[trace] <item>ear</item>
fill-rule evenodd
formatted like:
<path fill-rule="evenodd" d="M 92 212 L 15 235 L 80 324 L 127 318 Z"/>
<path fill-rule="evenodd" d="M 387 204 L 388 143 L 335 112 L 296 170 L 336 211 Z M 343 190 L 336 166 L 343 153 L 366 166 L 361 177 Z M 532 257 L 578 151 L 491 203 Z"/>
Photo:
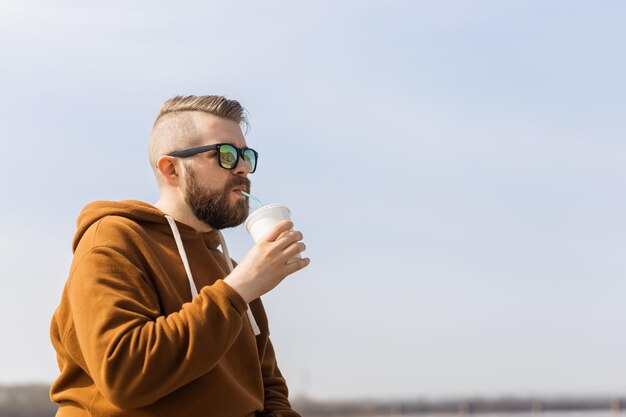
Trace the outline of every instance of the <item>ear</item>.
<path fill-rule="evenodd" d="M 166 155 L 162 155 L 157 161 L 156 167 L 161 176 L 166 183 L 173 185 L 177 185 L 180 180 L 180 167 L 175 158 Z"/>

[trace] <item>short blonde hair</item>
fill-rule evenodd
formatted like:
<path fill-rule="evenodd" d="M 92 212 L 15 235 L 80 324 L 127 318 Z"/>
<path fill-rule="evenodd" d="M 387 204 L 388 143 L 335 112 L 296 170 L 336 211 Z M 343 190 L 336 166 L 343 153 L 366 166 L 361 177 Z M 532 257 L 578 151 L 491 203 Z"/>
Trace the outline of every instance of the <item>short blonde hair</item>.
<path fill-rule="evenodd" d="M 155 124 L 159 121 L 160 118 L 170 113 L 188 111 L 200 111 L 231 120 L 243 126 L 247 130 L 248 126 L 247 113 L 245 109 L 237 100 L 231 100 L 221 96 L 211 95 L 197 96 L 191 95 L 189 96 L 176 96 L 164 102 L 159 111 Z"/>

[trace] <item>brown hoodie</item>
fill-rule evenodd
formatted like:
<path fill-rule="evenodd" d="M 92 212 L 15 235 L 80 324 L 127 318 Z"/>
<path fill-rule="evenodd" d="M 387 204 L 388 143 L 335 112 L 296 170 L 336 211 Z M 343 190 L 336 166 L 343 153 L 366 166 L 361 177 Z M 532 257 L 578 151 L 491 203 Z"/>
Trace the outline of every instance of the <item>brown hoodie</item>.
<path fill-rule="evenodd" d="M 51 389 L 51 399 L 61 405 L 56 416 L 124 416 L 239 417 L 259 415 L 292 417 L 299 416 L 290 406 L 285 382 L 277 366 L 269 335 L 267 319 L 260 299 L 254 301 L 249 305 L 262 332 L 255 337 L 246 314 L 247 305 L 237 292 L 221 280 L 229 273 L 224 256 L 217 248 L 220 241 L 216 231 L 202 233 L 182 223 L 177 223 L 199 295 L 192 300 L 190 285 L 171 230 L 163 213 L 151 205 L 137 201 L 91 203 L 84 208 L 78 219 L 78 228 L 73 244 L 74 258 L 60 304 L 54 314 L 51 325 L 51 337 L 61 372 Z"/>

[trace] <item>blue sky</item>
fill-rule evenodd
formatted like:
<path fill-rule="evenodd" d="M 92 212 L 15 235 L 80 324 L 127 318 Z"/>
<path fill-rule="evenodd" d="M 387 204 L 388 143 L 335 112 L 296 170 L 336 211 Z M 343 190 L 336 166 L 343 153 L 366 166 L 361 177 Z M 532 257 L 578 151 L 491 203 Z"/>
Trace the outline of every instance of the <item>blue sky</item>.
<path fill-rule="evenodd" d="M 554 394 L 622 394 L 626 389 L 626 305 L 626 256 L 626 118 L 626 6 L 617 1 L 476 1 L 205 2 L 115 1 L 97 5 L 80 2 L 6 1 L 0 4 L 0 126 L 4 171 L 0 248 L 5 273 L 0 281 L 0 311 L 5 318 L 0 358 L 0 383 L 52 381 L 58 371 L 48 337 L 48 324 L 68 273 L 76 217 L 83 205 L 95 199 L 157 201 L 157 191 L 147 160 L 147 137 L 161 102 L 176 94 L 221 94 L 240 100 L 252 115 L 248 143 L 260 152 L 259 170 L 253 176 L 253 191 L 265 202 L 287 203 L 305 237 L 312 265 L 264 297 L 280 364 L 293 393 L 328 398 Z M 226 231 L 233 257 L 241 259 L 252 243 L 242 228 Z"/>

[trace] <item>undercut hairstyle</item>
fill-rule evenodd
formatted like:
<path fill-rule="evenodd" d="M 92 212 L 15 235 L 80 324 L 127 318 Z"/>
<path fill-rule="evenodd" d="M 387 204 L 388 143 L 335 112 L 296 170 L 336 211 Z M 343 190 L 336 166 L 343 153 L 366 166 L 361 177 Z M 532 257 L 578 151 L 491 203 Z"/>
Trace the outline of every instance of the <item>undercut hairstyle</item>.
<path fill-rule="evenodd" d="M 184 149 L 200 145 L 201 139 L 198 128 L 200 113 L 205 113 L 233 121 L 240 125 L 245 133 L 249 127 L 246 109 L 237 100 L 229 100 L 222 96 L 209 95 L 197 96 L 189 96 L 177 96 L 165 101 L 161 107 L 154 123 L 149 142 L 149 161 L 152 168 L 157 173 L 156 164 L 160 156 L 179 149 Z"/>
<path fill-rule="evenodd" d="M 246 111 L 237 100 L 229 100 L 222 96 L 206 95 L 204 96 L 177 96 L 166 101 L 161 107 L 155 123 L 156 124 L 160 118 L 170 113 L 189 111 L 199 111 L 207 113 L 234 121 L 239 124 L 247 125 Z"/>

